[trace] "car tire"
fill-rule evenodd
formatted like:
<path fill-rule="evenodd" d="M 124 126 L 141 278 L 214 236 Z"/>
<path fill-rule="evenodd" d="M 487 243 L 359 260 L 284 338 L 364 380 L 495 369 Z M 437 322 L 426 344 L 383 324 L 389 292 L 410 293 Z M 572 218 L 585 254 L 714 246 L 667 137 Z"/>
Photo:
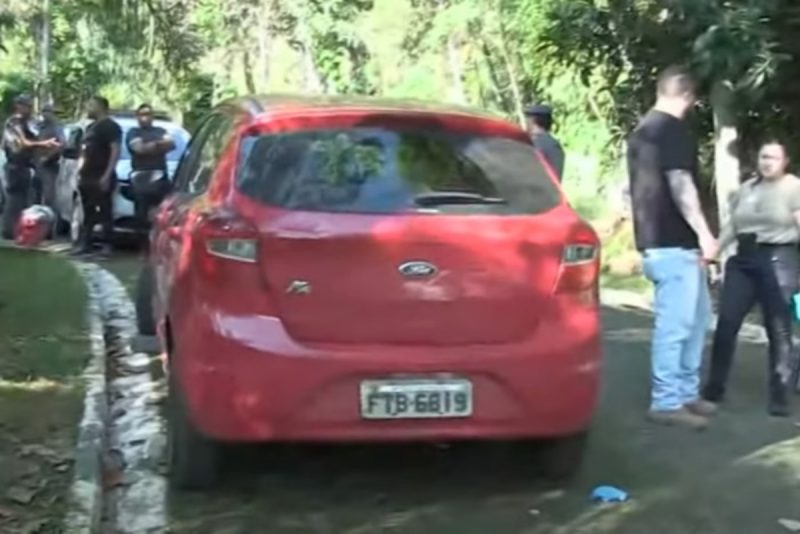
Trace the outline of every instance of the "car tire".
<path fill-rule="evenodd" d="M 140 335 L 147 336 L 152 336 L 156 335 L 156 327 L 153 308 L 154 281 L 153 270 L 149 264 L 145 264 L 140 271 L 136 287 L 135 304 L 138 331 Z"/>
<path fill-rule="evenodd" d="M 540 444 L 541 447 L 538 452 L 538 465 L 542 475 L 550 481 L 559 482 L 569 481 L 578 473 L 582 465 L 588 445 L 589 432 L 583 432 L 573 435 L 550 439 Z"/>
<path fill-rule="evenodd" d="M 65 237 L 70 236 L 70 223 L 67 221 L 59 217 L 55 225 L 55 229 L 56 237 Z"/>
<path fill-rule="evenodd" d="M 85 214 L 80 194 L 76 194 L 73 200 L 73 203 L 71 217 L 69 225 L 69 232 L 70 242 L 76 246 L 80 245 L 80 240 L 84 233 L 84 228 Z"/>
<path fill-rule="evenodd" d="M 169 387 L 167 403 L 167 428 L 169 484 L 173 490 L 196 491 L 212 488 L 216 483 L 220 473 L 220 445 L 198 432 L 191 421 L 188 410 L 174 378 L 174 373 L 170 372 Z"/>

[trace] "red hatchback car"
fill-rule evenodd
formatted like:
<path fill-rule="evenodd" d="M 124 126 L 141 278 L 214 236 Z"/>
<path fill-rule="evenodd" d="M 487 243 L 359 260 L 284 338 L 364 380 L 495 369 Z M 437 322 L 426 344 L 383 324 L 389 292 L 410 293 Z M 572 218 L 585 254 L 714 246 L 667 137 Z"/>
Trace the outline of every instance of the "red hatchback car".
<path fill-rule="evenodd" d="M 536 440 L 546 444 L 541 464 L 553 474 L 566 475 L 579 464 L 598 396 L 601 354 L 598 290 L 599 253 L 597 235 L 568 205 L 554 177 L 521 128 L 495 117 L 460 108 L 409 102 L 289 97 L 246 98 L 220 105 L 200 126 L 177 169 L 172 193 L 161 205 L 154 220 L 149 257 L 141 276 L 140 317 L 154 318 L 168 358 L 170 384 L 168 422 L 171 481 L 176 488 L 197 488 L 213 484 L 217 473 L 220 442 L 356 442 L 373 441 Z"/>

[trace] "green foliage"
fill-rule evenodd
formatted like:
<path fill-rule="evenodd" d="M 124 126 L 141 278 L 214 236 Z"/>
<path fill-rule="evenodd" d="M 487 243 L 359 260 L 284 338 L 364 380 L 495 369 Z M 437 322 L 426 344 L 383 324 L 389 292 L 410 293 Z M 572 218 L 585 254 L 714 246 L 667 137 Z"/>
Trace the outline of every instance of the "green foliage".
<path fill-rule="evenodd" d="M 524 104 L 546 101 L 556 109 L 556 134 L 568 150 L 565 185 L 574 203 L 587 213 L 601 211 L 596 200 L 624 179 L 620 141 L 652 102 L 654 74 L 669 63 L 689 63 L 707 84 L 726 79 L 736 87 L 746 139 L 762 136 L 768 127 L 785 133 L 800 129 L 800 105 L 795 102 L 800 80 L 800 42 L 796 38 L 800 8 L 789 0 L 392 0 L 52 0 L 49 14 L 41 13 L 41 2 L 21 2 L 0 10 L 0 90 L 9 94 L 38 87 L 39 29 L 46 15 L 53 25 L 48 86 L 59 107 L 69 116 L 78 113 L 89 94 L 104 92 L 118 108 L 146 101 L 182 116 L 190 127 L 218 100 L 249 92 L 292 92 L 354 93 L 455 101 L 486 109 L 516 121 Z M 711 130 L 711 111 L 705 106 L 698 115 L 696 127 L 706 136 Z"/>
<path fill-rule="evenodd" d="M 793 51 L 788 44 L 795 41 L 796 26 L 782 26 L 780 21 L 792 14 L 798 22 L 800 12 L 791 0 L 740 0 L 736 2 L 717 0 L 642 0 L 635 2 L 624 0 L 553 0 L 544 18 L 549 21 L 544 32 L 540 50 L 559 59 L 560 64 L 579 68 L 586 87 L 592 87 L 591 76 L 599 72 L 604 83 L 598 88 L 610 97 L 609 117 L 615 125 L 614 134 L 617 139 L 622 138 L 653 100 L 655 74 L 669 64 L 688 64 L 707 87 L 717 82 L 728 81 L 734 85 L 739 109 L 746 109 L 748 122 L 761 117 L 772 122 L 775 116 L 767 111 L 776 108 L 775 88 L 786 82 L 783 72 L 795 68 L 796 46 Z M 711 130 L 710 109 L 702 107 L 697 128 L 707 135 Z M 798 108 L 797 104 L 783 101 L 784 112 Z M 750 131 L 762 130 L 758 125 Z"/>

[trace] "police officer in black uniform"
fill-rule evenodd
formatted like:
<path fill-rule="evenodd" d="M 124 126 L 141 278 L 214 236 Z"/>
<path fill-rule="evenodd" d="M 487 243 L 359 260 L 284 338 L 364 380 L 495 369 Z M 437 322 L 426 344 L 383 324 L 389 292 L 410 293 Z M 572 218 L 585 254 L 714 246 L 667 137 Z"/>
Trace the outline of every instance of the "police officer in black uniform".
<path fill-rule="evenodd" d="M 52 149 L 60 146 L 58 140 L 53 138 L 41 140 L 37 140 L 36 136 L 31 130 L 29 124 L 33 109 L 33 101 L 28 95 L 20 95 L 14 101 L 14 111 L 12 115 L 6 122 L 3 129 L 2 147 L 5 153 L 6 160 L 5 167 L 5 187 L 6 204 L 3 211 L 2 222 L 2 237 L 6 239 L 13 239 L 15 227 L 22 212 L 30 205 L 32 181 L 36 149 Z"/>
<path fill-rule="evenodd" d="M 35 203 L 43 204 L 55 208 L 55 184 L 59 168 L 61 150 L 41 150 L 37 162 L 37 169 L 35 175 Z M 63 128 L 56 117 L 54 108 L 52 104 L 44 104 L 41 109 L 41 118 L 38 125 L 38 138 L 43 140 L 56 138 L 61 146 L 65 143 L 65 138 Z"/>

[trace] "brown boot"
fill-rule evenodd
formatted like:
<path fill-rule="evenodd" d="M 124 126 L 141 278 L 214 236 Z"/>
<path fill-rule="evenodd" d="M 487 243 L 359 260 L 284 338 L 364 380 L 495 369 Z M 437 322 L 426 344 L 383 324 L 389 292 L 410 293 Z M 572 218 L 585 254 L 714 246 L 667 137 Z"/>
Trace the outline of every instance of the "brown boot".
<path fill-rule="evenodd" d="M 667 426 L 681 426 L 697 430 L 703 430 L 708 426 L 710 422 L 708 418 L 704 416 L 694 414 L 684 408 L 673 410 L 651 410 L 648 414 L 648 419 L 652 422 Z"/>
<path fill-rule="evenodd" d="M 698 399 L 689 403 L 688 403 L 683 407 L 692 414 L 707 417 L 715 416 L 719 410 L 718 404 L 702 399 Z"/>

